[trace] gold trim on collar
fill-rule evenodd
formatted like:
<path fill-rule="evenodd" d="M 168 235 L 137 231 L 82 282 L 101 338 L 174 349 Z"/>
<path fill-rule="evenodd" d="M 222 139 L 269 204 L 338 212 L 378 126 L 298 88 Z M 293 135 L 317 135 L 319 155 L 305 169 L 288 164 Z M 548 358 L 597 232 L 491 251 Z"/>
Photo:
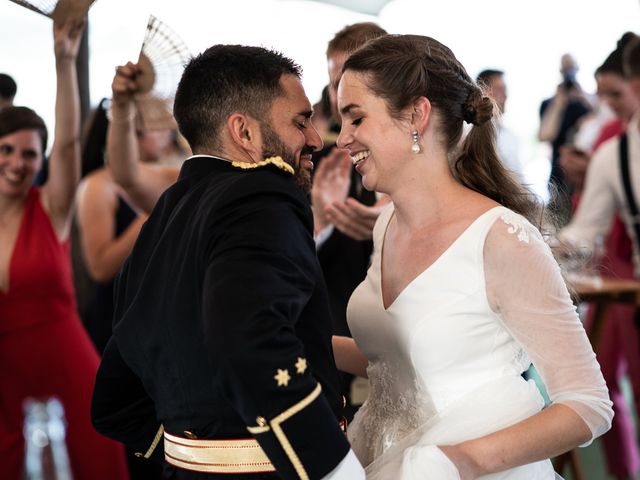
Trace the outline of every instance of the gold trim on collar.
<path fill-rule="evenodd" d="M 251 163 L 241 162 L 235 161 L 230 163 L 233 166 L 242 169 L 254 169 L 266 166 L 267 165 L 273 165 L 282 170 L 292 175 L 295 173 L 295 172 L 292 166 L 286 162 L 279 156 L 267 158 L 257 163 Z"/>

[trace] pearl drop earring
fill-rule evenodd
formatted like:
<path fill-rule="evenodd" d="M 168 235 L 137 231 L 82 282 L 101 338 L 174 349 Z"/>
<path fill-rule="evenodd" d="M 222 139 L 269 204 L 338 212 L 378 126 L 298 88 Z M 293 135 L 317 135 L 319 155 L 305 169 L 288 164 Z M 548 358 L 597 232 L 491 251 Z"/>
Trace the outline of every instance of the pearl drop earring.
<path fill-rule="evenodd" d="M 412 134 L 412 143 L 411 150 L 414 154 L 418 154 L 421 152 L 421 148 L 419 144 L 419 137 L 418 132 L 417 130 L 413 130 L 411 136 Z"/>

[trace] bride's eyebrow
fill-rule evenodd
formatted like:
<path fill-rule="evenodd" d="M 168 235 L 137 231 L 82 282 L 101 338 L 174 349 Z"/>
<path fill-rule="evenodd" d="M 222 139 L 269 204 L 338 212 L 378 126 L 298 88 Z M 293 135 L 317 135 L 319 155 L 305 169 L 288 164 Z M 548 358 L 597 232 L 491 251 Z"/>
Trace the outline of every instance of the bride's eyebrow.
<path fill-rule="evenodd" d="M 340 112 L 343 115 L 345 115 L 351 112 L 351 110 L 358 108 L 360 108 L 359 104 L 351 103 L 341 109 Z"/>

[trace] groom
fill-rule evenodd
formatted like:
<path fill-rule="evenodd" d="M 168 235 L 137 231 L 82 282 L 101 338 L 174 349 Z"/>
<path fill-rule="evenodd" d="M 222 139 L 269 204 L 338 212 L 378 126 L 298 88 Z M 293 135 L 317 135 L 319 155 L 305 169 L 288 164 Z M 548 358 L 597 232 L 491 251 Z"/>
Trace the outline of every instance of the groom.
<path fill-rule="evenodd" d="M 114 333 L 105 350 L 94 392 L 92 413 L 95 429 L 134 448 L 140 457 L 165 460 L 165 476 L 183 479 L 214 478 L 364 479 L 363 469 L 355 458 L 339 424 L 344 406 L 331 349 L 331 325 L 326 289 L 315 253 L 311 212 L 304 190 L 310 188 L 311 153 L 323 145 L 310 121 L 311 107 L 300 81 L 300 68 L 287 58 L 264 48 L 216 45 L 192 60 L 186 67 L 176 95 L 174 113 L 180 129 L 195 154 L 182 167 L 178 181 L 163 194 L 144 227 L 115 287 Z M 126 120 L 131 112 L 119 110 L 114 98 L 113 123 Z M 135 90 L 135 76 L 130 77 L 131 88 Z"/>

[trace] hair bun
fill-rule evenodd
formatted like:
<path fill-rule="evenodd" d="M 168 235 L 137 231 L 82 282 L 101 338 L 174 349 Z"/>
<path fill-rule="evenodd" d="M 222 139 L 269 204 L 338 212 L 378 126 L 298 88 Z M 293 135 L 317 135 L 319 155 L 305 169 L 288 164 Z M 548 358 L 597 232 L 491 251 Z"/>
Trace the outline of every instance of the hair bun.
<path fill-rule="evenodd" d="M 494 102 L 490 97 L 483 95 L 479 89 L 476 89 L 470 94 L 462 108 L 463 120 L 468 123 L 478 126 L 483 124 L 490 120 L 493 116 Z"/>

